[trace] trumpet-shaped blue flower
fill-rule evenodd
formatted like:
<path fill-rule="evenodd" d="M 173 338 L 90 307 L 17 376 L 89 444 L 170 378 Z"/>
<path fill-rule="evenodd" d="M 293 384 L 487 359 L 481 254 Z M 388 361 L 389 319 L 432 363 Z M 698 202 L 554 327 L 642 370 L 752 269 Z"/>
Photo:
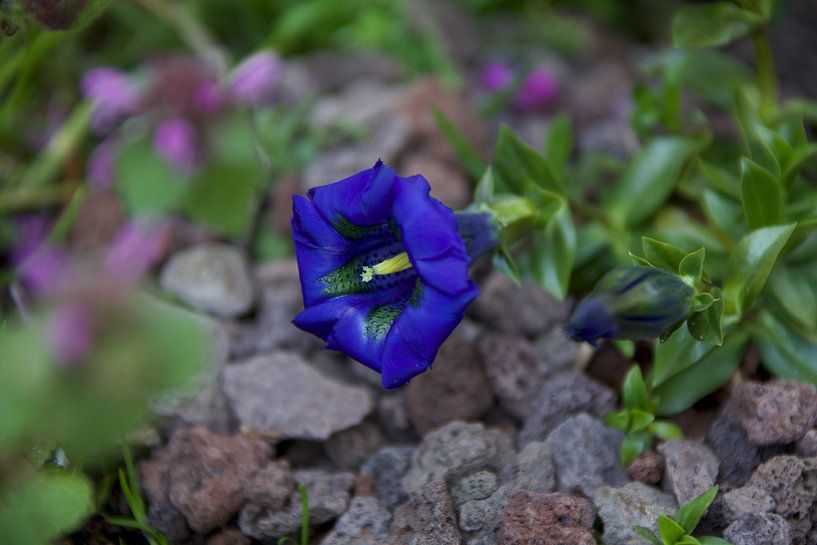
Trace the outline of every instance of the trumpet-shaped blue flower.
<path fill-rule="evenodd" d="M 479 292 L 468 273 L 470 258 L 458 229 L 457 219 L 452 211 L 429 195 L 429 184 L 422 176 L 400 177 L 379 161 L 374 167 L 332 184 L 311 189 L 307 198 L 293 196 L 292 228 L 305 308 L 293 321 L 296 326 L 323 339 L 327 348 L 343 352 L 381 374 L 383 388 L 399 387 L 430 367 L 441 344 L 461 320 L 466 308 Z"/>
<path fill-rule="evenodd" d="M 591 293 L 576 306 L 565 331 L 573 340 L 589 342 L 595 346 L 599 339 L 626 339 L 639 340 L 659 337 L 670 331 L 689 315 L 695 290 L 676 275 L 660 269 L 643 266 L 633 266 L 612 270 L 601 278 Z"/>

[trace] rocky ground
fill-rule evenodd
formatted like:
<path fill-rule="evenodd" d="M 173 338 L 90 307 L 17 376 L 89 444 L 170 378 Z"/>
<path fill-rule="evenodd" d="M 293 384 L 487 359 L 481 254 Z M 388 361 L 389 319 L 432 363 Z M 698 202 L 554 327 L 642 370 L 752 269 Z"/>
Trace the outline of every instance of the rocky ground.
<path fill-rule="evenodd" d="M 377 374 L 335 353 L 320 350 L 319 342 L 290 323 L 302 308 L 296 263 L 250 264 L 243 249 L 180 230 L 178 245 L 160 270 L 159 285 L 187 306 L 209 316 L 220 348 L 217 367 L 191 401 L 167 400 L 158 404 L 160 438 L 138 465 L 152 524 L 174 542 L 219 545 L 268 543 L 299 530 L 301 511 L 298 484 L 308 489 L 313 542 L 325 545 L 532 545 L 583 544 L 633 545 L 644 541 L 632 531 L 633 524 L 654 528 L 658 514 L 669 514 L 717 482 L 722 488 L 699 530 L 723 536 L 735 545 L 807 545 L 817 543 L 817 392 L 813 386 L 741 379 L 677 419 L 688 438 L 662 444 L 625 470 L 617 462 L 622 433 L 607 428 L 600 419 L 616 406 L 620 379 L 628 364 L 609 347 L 596 352 L 565 339 L 560 329 L 573 302 L 558 303 L 534 285 L 516 286 L 484 264 L 475 269 L 482 291 L 465 320 L 442 348 L 433 368 L 396 392 L 381 390 Z M 347 122 L 366 129 L 364 138 L 338 141 L 296 178 L 281 180 L 272 199 L 273 224 L 260 226 L 287 233 L 291 195 L 369 167 L 380 157 L 403 174 L 422 172 L 431 182 L 435 196 L 455 208 L 469 203 L 472 188 L 428 110 L 443 110 L 487 155 L 492 129 L 473 113 L 472 97 L 457 97 L 432 80 L 400 86 L 394 66 L 381 58 L 318 55 L 288 63 L 284 80 L 284 100 L 320 95 L 309 122 L 316 128 Z M 635 142 L 621 106 L 630 93 L 633 55 L 601 43 L 598 50 L 617 60 L 556 67 L 567 90 L 560 105 L 572 112 L 580 152 L 602 149 L 626 156 Z M 547 116 L 501 115 L 531 142 L 540 143 Z"/>

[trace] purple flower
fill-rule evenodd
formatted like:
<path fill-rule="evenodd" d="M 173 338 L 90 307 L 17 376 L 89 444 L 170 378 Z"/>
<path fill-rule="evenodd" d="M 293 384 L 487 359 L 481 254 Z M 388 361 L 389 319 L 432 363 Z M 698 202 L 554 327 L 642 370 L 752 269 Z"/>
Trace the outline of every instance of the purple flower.
<path fill-rule="evenodd" d="M 221 110 L 226 104 L 226 93 L 216 81 L 205 81 L 195 90 L 193 98 L 193 105 L 196 111 L 205 114 L 215 113 Z"/>
<path fill-rule="evenodd" d="M 44 292 L 53 288 L 67 269 L 67 257 L 64 249 L 53 245 L 47 241 L 50 233 L 50 222 L 44 216 L 31 216 L 22 219 L 18 224 L 18 243 L 12 253 L 12 262 L 21 281 L 29 288 L 36 292 Z"/>
<path fill-rule="evenodd" d="M 162 256 L 167 244 L 168 232 L 164 223 L 149 223 L 133 220 L 121 229 L 105 257 L 104 268 L 106 272 L 113 277 L 131 283 L 138 281 Z"/>
<path fill-rule="evenodd" d="M 493 62 L 486 65 L 481 71 L 479 80 L 481 85 L 486 91 L 493 92 L 501 91 L 511 83 L 514 77 L 513 70 L 506 64 L 499 62 Z"/>
<path fill-rule="evenodd" d="M 282 68 L 280 58 L 270 51 L 261 51 L 247 58 L 233 70 L 228 83 L 228 88 L 231 96 L 234 101 L 241 104 L 258 105 L 269 101 L 273 98 L 273 94 L 281 74 Z"/>
<path fill-rule="evenodd" d="M 559 95 L 559 85 L 557 79 L 550 71 L 541 68 L 532 71 L 526 78 L 514 98 L 513 103 L 516 108 L 523 110 L 533 110 L 545 108 L 552 105 Z"/>
<path fill-rule="evenodd" d="M 98 188 L 107 188 L 112 184 L 115 178 L 115 166 L 117 155 L 116 143 L 110 137 L 100 143 L 91 154 L 86 165 L 86 176 L 91 185 Z"/>
<path fill-rule="evenodd" d="M 81 86 L 83 95 L 94 104 L 94 109 L 91 122 L 92 129 L 98 133 L 109 132 L 118 121 L 136 112 L 140 101 L 140 95 L 138 87 L 134 84 L 126 73 L 110 68 L 97 68 L 89 71 L 84 75 Z"/>
<path fill-rule="evenodd" d="M 200 157 L 200 149 L 197 141 L 198 137 L 195 128 L 189 121 L 179 118 L 175 118 L 161 122 L 154 134 L 154 150 L 171 165 L 186 176 L 193 175 L 198 165 Z"/>
<path fill-rule="evenodd" d="M 53 355 L 62 362 L 71 364 L 76 363 L 88 354 L 92 347 L 93 341 L 92 313 L 86 306 L 76 302 L 70 302 L 58 306 L 51 315 L 46 323 L 45 338 L 46 343 Z"/>

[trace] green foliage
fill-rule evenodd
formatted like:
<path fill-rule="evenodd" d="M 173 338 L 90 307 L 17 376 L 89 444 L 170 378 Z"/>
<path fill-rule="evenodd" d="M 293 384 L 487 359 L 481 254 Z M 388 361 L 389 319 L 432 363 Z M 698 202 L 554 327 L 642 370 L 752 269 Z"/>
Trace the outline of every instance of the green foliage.
<path fill-rule="evenodd" d="M 725 45 L 747 34 L 765 22 L 764 17 L 756 13 L 739 7 L 733 3 L 726 1 L 696 5 L 689 5 L 680 9 L 674 17 L 672 28 L 673 42 L 676 47 L 705 47 Z"/>
<path fill-rule="evenodd" d="M 726 540 L 711 536 L 696 538 L 691 535 L 697 526 L 700 520 L 717 495 L 718 487 L 714 486 L 705 492 L 681 507 L 673 518 L 665 515 L 659 515 L 657 523 L 659 533 L 658 537 L 649 529 L 635 525 L 634 530 L 645 539 L 654 545 L 730 545 Z"/>
<path fill-rule="evenodd" d="M 309 545 L 309 502 L 308 493 L 306 489 L 302 484 L 298 488 L 301 501 L 302 511 L 301 517 L 300 542 L 288 536 L 283 536 L 278 539 L 277 545 L 284 545 L 288 544 L 295 545 Z"/>

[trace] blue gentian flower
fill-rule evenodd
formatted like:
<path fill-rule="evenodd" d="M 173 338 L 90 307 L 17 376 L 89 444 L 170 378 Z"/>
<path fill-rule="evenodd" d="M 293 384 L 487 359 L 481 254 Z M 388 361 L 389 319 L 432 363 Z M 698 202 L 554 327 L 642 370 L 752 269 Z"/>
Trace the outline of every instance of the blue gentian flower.
<path fill-rule="evenodd" d="M 378 160 L 376 166 L 335 183 L 311 189 L 307 198 L 293 196 L 292 228 L 305 308 L 293 321 L 296 326 L 327 341 L 326 347 L 346 354 L 381 374 L 383 388 L 396 388 L 430 367 L 440 346 L 461 320 L 467 307 L 479 292 L 469 276 L 470 259 L 453 211 L 429 195 L 430 186 L 422 176 L 400 177 Z"/>
<path fill-rule="evenodd" d="M 676 275 L 661 269 L 643 266 L 633 266 L 612 270 L 602 277 L 589 295 L 578 304 L 565 329 L 568 336 L 577 341 L 587 341 L 595 346 L 600 339 L 621 339 L 640 340 L 660 337 L 671 331 L 689 315 L 695 292 L 693 288 Z"/>

